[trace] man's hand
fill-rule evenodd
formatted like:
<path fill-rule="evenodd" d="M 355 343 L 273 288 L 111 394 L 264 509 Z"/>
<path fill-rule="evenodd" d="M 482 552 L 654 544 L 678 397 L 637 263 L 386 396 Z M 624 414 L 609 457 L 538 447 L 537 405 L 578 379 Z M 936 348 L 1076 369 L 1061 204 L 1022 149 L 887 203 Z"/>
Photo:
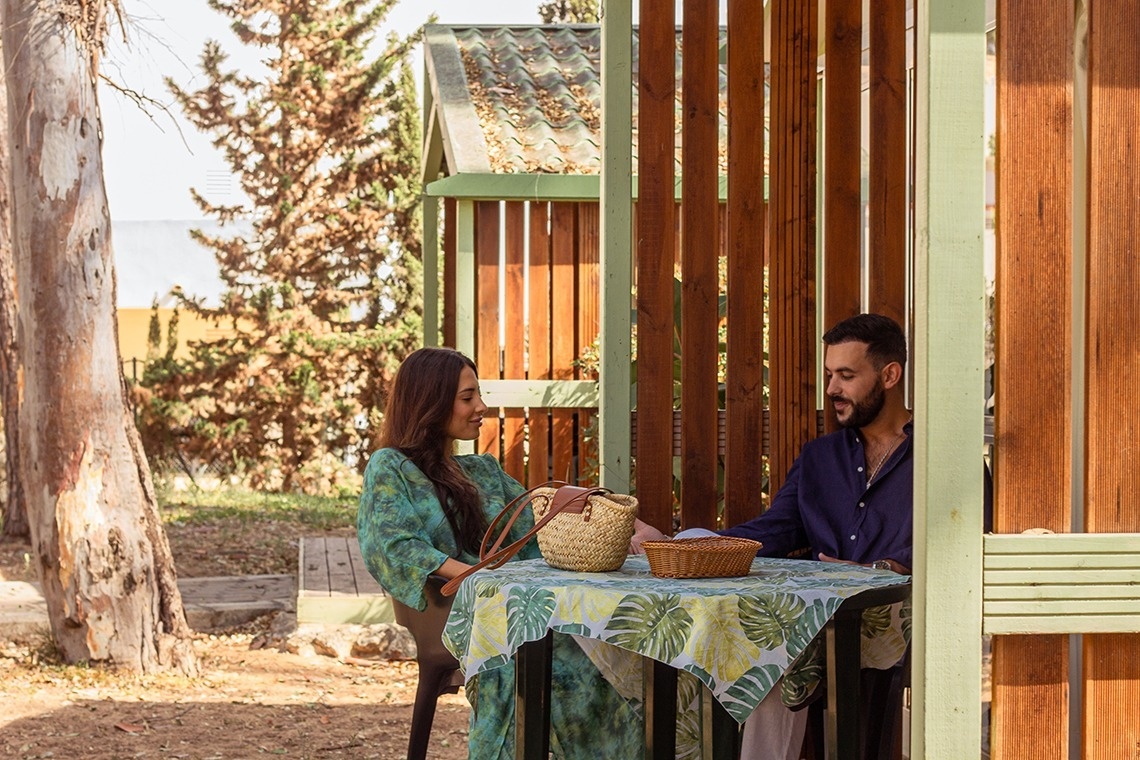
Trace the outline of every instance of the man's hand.
<path fill-rule="evenodd" d="M 871 563 L 862 564 L 847 560 L 841 560 L 822 553 L 818 553 L 818 557 L 819 561 L 854 565 L 866 567 L 871 567 Z M 884 560 L 890 564 L 890 569 L 894 572 L 905 575 L 910 575 L 910 569 L 903 566 L 899 563 L 890 559 Z"/>
<path fill-rule="evenodd" d="M 635 519 L 634 528 L 634 533 L 630 542 L 628 553 L 633 554 L 644 554 L 641 544 L 645 541 L 651 541 L 670 540 L 670 538 L 654 527 L 644 522 L 639 519 Z"/>

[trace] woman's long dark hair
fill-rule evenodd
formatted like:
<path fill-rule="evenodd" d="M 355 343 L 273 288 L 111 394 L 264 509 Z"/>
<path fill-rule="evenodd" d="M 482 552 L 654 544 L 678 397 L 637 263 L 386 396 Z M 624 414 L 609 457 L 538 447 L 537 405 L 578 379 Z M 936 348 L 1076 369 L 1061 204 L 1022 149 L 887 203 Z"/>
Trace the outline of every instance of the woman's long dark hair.
<path fill-rule="evenodd" d="M 388 400 L 381 442 L 383 447 L 399 449 L 431 480 L 460 550 L 477 555 L 488 524 L 477 488 L 454 461 L 446 430 L 451 417 L 461 374 L 466 366 L 476 371 L 475 363 L 459 352 L 448 348 L 422 348 L 409 355 L 399 368 Z"/>

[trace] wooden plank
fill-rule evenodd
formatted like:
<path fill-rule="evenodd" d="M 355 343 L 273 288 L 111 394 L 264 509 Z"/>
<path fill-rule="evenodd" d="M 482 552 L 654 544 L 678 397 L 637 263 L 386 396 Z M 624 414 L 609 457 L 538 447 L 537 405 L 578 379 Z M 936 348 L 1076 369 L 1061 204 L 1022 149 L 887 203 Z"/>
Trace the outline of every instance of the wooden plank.
<path fill-rule="evenodd" d="M 823 141 L 824 161 L 822 196 L 823 210 L 823 321 L 825 330 L 842 320 L 861 313 L 862 279 L 861 267 L 863 230 L 861 198 L 862 0 L 828 0 L 825 4 L 825 49 Z M 825 425 L 828 432 L 838 429 L 833 406 L 825 403 Z"/>
<path fill-rule="evenodd" d="M 986 618 L 983 628 L 984 634 L 1013 640 L 1022 635 L 1030 635 L 1036 638 L 1051 639 L 1054 645 L 1067 643 L 1071 634 L 1078 633 L 1088 635 L 1115 634 L 1123 631 L 1134 632 L 1138 617 L 1132 614 L 1120 615 L 1078 615 L 1067 618 L 1052 613 L 1044 616 L 991 616 Z M 1039 710 L 1044 706 L 1038 705 Z"/>
<path fill-rule="evenodd" d="M 1125 584 L 1140 584 L 1140 568 L 1124 569 L 1102 569 L 1082 575 L 1076 574 L 1070 569 L 987 570 L 983 571 L 983 582 L 986 586 L 999 585 L 1067 584 L 1074 585 L 1084 582 L 1094 585 Z"/>
<path fill-rule="evenodd" d="M 1104 585 L 1106 584 L 1045 584 L 1029 586 L 1019 585 L 989 585 L 983 587 L 983 601 L 1021 600 L 1114 599 L 1127 599 L 1140 598 L 1140 586 L 1133 584 Z"/>
<path fill-rule="evenodd" d="M 1127 627 L 1118 630 L 1129 632 L 1140 632 L 1140 598 L 1134 594 L 1130 597 L 1101 599 L 1063 598 L 1057 599 L 1009 600 L 983 599 L 983 613 L 986 617 L 1037 616 L 1051 616 L 1062 619 L 1057 622 L 1061 625 L 1080 626 L 1076 619 L 1084 615 L 1114 615 L 1131 619 L 1121 623 L 1127 623 Z M 1068 632 L 1080 632 L 1080 627 L 1070 627 Z"/>
<path fill-rule="evenodd" d="M 482 379 L 501 379 L 499 326 L 500 316 L 499 273 L 500 259 L 500 204 L 496 201 L 480 201 L 475 204 L 476 222 L 476 287 L 477 297 L 476 352 L 475 361 Z M 484 420 L 478 442 L 478 451 L 491 453 L 500 458 L 500 425 L 498 416 L 488 415 Z"/>
<path fill-rule="evenodd" d="M 764 5 L 750 0 L 728 0 L 728 67 L 732 75 L 728 80 L 728 178 L 725 231 L 727 264 L 727 319 L 725 422 L 724 526 L 733 526 L 752 518 L 759 511 L 754 474 L 760 466 L 766 449 L 765 431 L 763 330 L 764 324 L 764 277 L 767 213 L 762 184 L 754 179 L 764 175 Z M 757 220 L 761 220 L 762 234 L 756 234 Z"/>
<path fill-rule="evenodd" d="M 551 271 L 549 223 L 549 204 L 540 202 L 529 203 L 530 218 L 528 256 L 529 291 L 528 346 L 528 364 L 527 375 L 528 379 L 551 380 L 551 310 L 554 300 L 554 292 L 551 288 Z M 528 418 L 529 447 L 526 484 L 531 487 L 550 480 L 550 415 L 547 409 L 530 407 Z"/>
<path fill-rule="evenodd" d="M 364 561 L 357 538 L 352 537 L 347 539 L 347 544 L 358 595 L 370 595 L 386 593 L 375 579 L 370 574 Z"/>
<path fill-rule="evenodd" d="M 573 363 L 577 353 L 576 319 L 576 250 L 577 246 L 576 203 L 553 203 L 551 207 L 552 314 L 551 319 L 552 342 L 551 365 L 552 380 L 570 380 L 575 378 Z M 571 480 L 574 443 L 574 412 L 559 409 L 552 411 L 551 435 L 552 439 L 552 476 L 556 479 Z"/>
<path fill-rule="evenodd" d="M 1140 532 L 1140 511 L 1128 506 L 1140 504 L 1140 469 L 1137 465 L 1136 442 L 1140 434 L 1140 410 L 1131 396 L 1131 379 L 1140 371 L 1140 354 L 1134 340 L 1140 325 L 1136 294 L 1140 288 L 1140 230 L 1136 223 L 1140 210 L 1140 104 L 1136 91 L 1140 76 L 1140 30 L 1134 1 L 1101 0 L 1088 4 L 1088 208 L 1085 381 L 1086 385 L 1085 530 L 1100 532 Z M 1133 757 L 1140 745 L 1140 634 L 1086 636 L 1083 640 L 1084 694 L 1083 745 L 1087 759 Z"/>
<path fill-rule="evenodd" d="M 329 596 L 354 596 L 358 595 L 352 564 L 347 545 L 347 540 L 342 537 L 327 537 L 325 543 L 329 576 Z"/>
<path fill-rule="evenodd" d="M 524 309 L 526 301 L 525 274 L 526 211 L 524 203 L 517 201 L 505 202 L 505 221 L 503 323 L 504 341 L 502 348 L 504 378 L 525 379 L 525 326 Z M 506 472 L 521 483 L 525 480 L 524 442 L 525 430 L 525 413 L 523 408 L 510 407 L 502 409 L 503 423 L 503 450 L 501 464 Z"/>
<path fill-rule="evenodd" d="M 577 206 L 578 228 L 577 295 L 577 328 L 578 342 L 574 351 L 575 360 L 580 359 L 583 348 L 597 341 L 599 336 L 600 315 L 599 300 L 601 286 L 600 267 L 600 252 L 599 203 L 581 201 Z M 597 428 L 594 411 L 581 411 L 576 414 L 578 456 L 580 473 L 578 481 L 580 485 L 597 485 L 597 475 L 593 466 L 582 465 L 598 462 Z M 576 376 L 583 379 L 597 379 L 585 375 L 581 370 L 576 368 Z"/>
<path fill-rule="evenodd" d="M 307 537 L 302 539 L 300 553 L 300 561 L 301 577 L 300 592 L 304 595 L 311 595 L 328 596 L 330 591 L 329 572 L 324 538 L 318 537 Z"/>
<path fill-rule="evenodd" d="M 770 402 L 772 421 L 769 467 L 771 494 L 778 489 L 803 445 L 813 437 L 816 413 L 815 244 L 815 148 L 817 85 L 816 76 L 816 4 L 785 0 L 772 0 L 771 124 L 769 225 L 770 275 L 769 297 L 770 309 Z"/>
<path fill-rule="evenodd" d="M 672 532 L 673 514 L 671 436 L 671 413 L 673 406 L 673 266 L 675 255 L 674 163 L 675 57 L 675 8 L 673 0 L 644 0 L 640 7 L 638 68 L 636 250 L 637 338 L 637 407 L 641 422 L 635 455 L 637 492 L 641 519 L 667 532 Z"/>
<path fill-rule="evenodd" d="M 1073 13 L 1071 4 L 1040 5 L 1029 0 L 997 0 L 998 104 L 997 238 L 995 424 L 995 530 L 1006 534 L 1040 526 L 1058 532 L 1071 530 L 1070 494 L 1072 471 L 1069 461 L 1071 442 L 1071 283 L 1072 105 L 1071 76 Z M 995 641 L 993 652 L 992 711 L 995 757 L 1033 758 L 1065 756 L 1068 739 L 1068 637 L 1052 636 L 1038 640 L 1020 636 Z M 1058 399 L 1047 415 L 1025 394 Z"/>
<path fill-rule="evenodd" d="M 453 198 L 444 198 L 443 282 L 443 314 L 442 327 L 444 346 L 456 347 L 456 323 L 457 305 L 456 301 L 457 221 L 457 201 Z"/>
<path fill-rule="evenodd" d="M 1015 569 L 1062 569 L 1076 574 L 1086 569 L 1113 568 L 1119 569 L 1132 568 L 1140 568 L 1140 555 L 1132 554 L 1109 553 L 1089 555 L 1078 555 L 1047 553 L 1027 554 L 986 556 L 984 562 L 984 570 Z"/>
<path fill-rule="evenodd" d="M 716 413 L 718 408 L 718 310 L 719 288 L 718 267 L 719 211 L 718 192 L 719 156 L 718 133 L 718 5 L 705 0 L 683 0 L 682 112 L 681 286 L 681 399 L 682 421 L 681 492 L 681 527 L 716 527 L 717 515 Z"/>
<path fill-rule="evenodd" d="M 1140 552 L 1140 534 L 1126 533 L 1058 533 L 1056 534 L 988 534 L 983 537 L 983 543 L 986 559 L 1008 554 L 1040 554 L 1044 553 L 1073 554 L 1129 554 Z"/>
<path fill-rule="evenodd" d="M 907 305 L 908 165 L 908 141 L 906 53 L 907 49 L 906 0 L 875 0 L 869 6 L 870 66 L 869 99 L 870 103 L 869 190 L 868 310 L 891 317 L 906 328 L 910 321 Z"/>

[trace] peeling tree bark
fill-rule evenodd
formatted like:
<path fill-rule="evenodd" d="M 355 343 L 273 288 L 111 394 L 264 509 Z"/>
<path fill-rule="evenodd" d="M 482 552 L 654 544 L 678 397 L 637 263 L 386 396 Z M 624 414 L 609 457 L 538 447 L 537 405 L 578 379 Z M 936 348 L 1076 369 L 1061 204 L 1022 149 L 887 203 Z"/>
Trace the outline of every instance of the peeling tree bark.
<path fill-rule="evenodd" d="M 15 538 L 29 538 L 29 531 L 20 470 L 20 453 L 18 423 L 20 376 L 15 329 L 17 308 L 15 289 L 15 275 L 10 233 L 11 223 L 9 186 L 10 164 L 6 140 L 0 140 L 0 405 L 3 409 L 4 449 L 6 492 L 2 510 L 3 522 L 2 535 Z M 8 135 L 7 92 L 5 81 L 0 76 L 0 135 Z"/>
<path fill-rule="evenodd" d="M 16 279 L 18 351 L 23 374 L 20 426 L 25 491 L 31 538 L 56 643 L 68 662 L 88 661 L 148 672 L 170 666 L 191 674 L 197 670 L 169 547 L 162 529 L 149 469 L 130 412 L 118 353 L 109 216 L 101 166 L 101 140 L 95 82 L 98 42 L 83 24 L 102 18 L 104 4 L 83 0 L 4 0 L 3 49 L 7 75 L 14 265 Z"/>

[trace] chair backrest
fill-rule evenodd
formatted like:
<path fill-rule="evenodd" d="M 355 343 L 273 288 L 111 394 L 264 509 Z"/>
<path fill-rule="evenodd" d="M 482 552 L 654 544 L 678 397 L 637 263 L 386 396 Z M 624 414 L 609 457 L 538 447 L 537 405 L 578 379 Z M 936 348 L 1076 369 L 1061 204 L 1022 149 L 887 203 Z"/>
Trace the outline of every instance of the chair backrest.
<path fill-rule="evenodd" d="M 452 598 L 440 594 L 440 588 L 446 579 L 430 576 L 424 590 L 428 606 L 422 611 L 416 610 L 394 599 L 392 601 L 396 622 L 409 630 L 416 642 L 417 648 L 417 660 L 421 666 L 429 665 L 439 668 L 458 668 L 458 661 L 442 644 L 442 635 L 452 604 Z"/>

